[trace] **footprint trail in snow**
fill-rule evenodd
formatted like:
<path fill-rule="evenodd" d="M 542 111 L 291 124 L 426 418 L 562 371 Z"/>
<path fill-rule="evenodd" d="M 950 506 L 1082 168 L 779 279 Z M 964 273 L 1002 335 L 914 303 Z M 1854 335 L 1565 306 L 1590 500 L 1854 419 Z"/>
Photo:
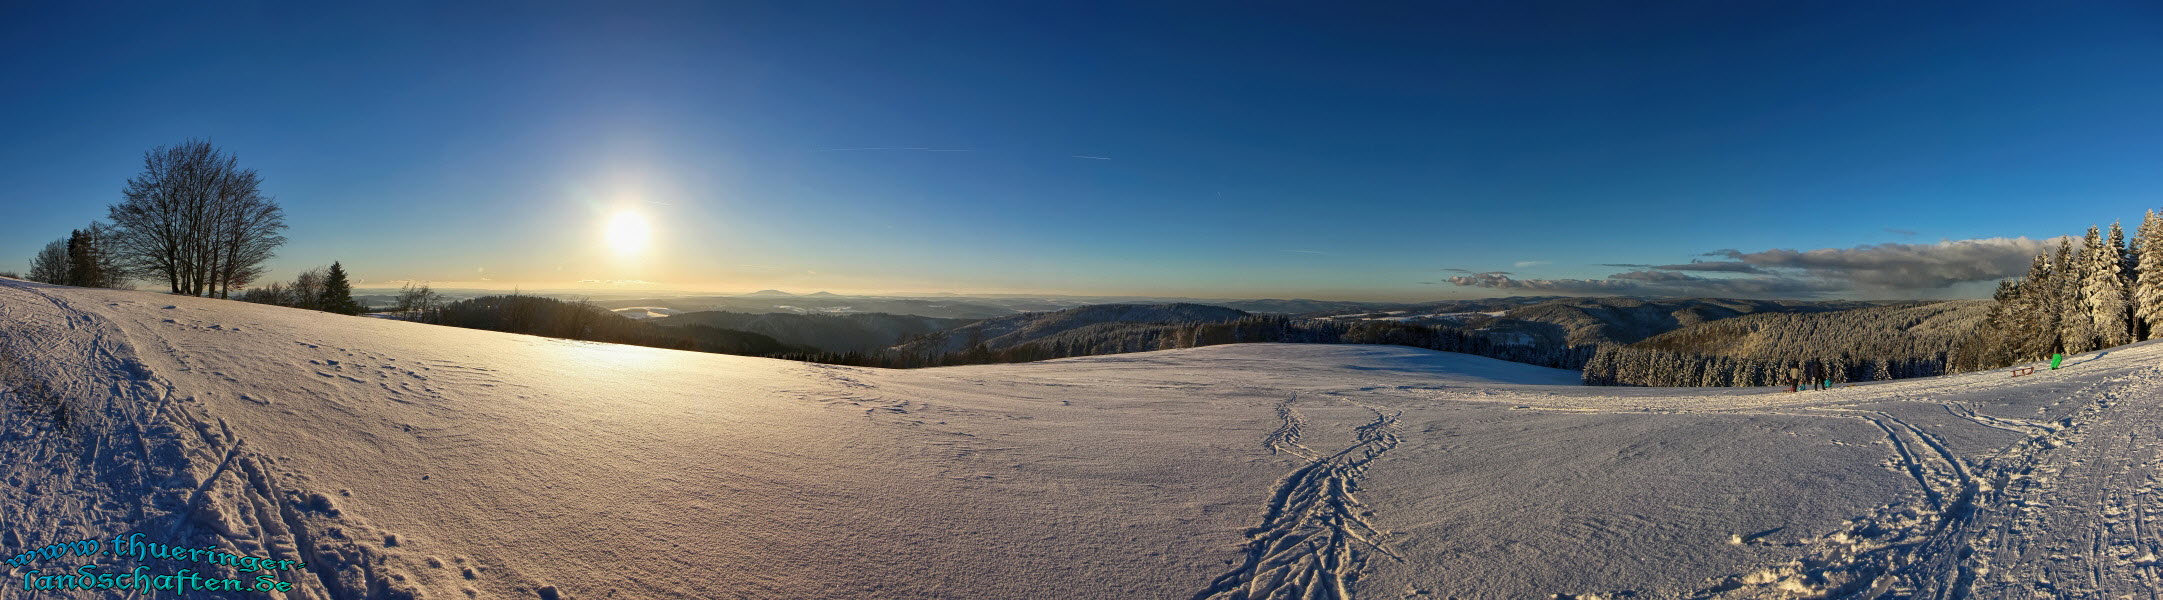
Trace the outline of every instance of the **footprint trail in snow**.
<path fill-rule="evenodd" d="M 1356 443 L 1334 453 L 1323 454 L 1299 443 L 1307 424 L 1304 417 L 1292 406 L 1297 397 L 1276 406 L 1282 425 L 1264 438 L 1264 446 L 1273 453 L 1284 453 L 1307 461 L 1281 481 L 1272 493 L 1262 524 L 1250 530 L 1246 554 L 1240 566 L 1218 577 L 1194 599 L 1352 598 L 1351 587 L 1364 563 L 1375 553 L 1393 559 L 1403 559 L 1386 545 L 1386 533 L 1371 522 L 1372 511 L 1355 495 L 1367 466 L 1400 443 L 1397 431 L 1398 414 L 1367 406 L 1375 420 L 1355 428 Z"/>

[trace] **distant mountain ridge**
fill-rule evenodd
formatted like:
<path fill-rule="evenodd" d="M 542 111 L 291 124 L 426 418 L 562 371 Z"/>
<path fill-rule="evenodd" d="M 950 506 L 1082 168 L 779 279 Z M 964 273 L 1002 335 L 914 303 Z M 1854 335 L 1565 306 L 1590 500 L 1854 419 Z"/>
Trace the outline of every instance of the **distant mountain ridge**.
<path fill-rule="evenodd" d="M 1692 325 L 1763 313 L 1811 313 L 1879 306 L 1885 302 L 1760 300 L 1715 298 L 1655 299 L 1624 297 L 1513 297 L 1402 303 L 1270 299 L 1215 302 L 1117 302 L 1070 307 L 1058 303 L 1069 301 L 1030 297 L 954 297 L 950 298 L 847 296 L 823 292 L 798 295 L 773 289 L 745 295 L 616 300 L 595 303 L 612 308 L 649 307 L 683 312 L 723 312 L 748 316 L 707 318 L 750 324 L 749 314 L 852 315 L 884 313 L 888 318 L 908 317 L 987 322 L 968 326 L 942 322 L 927 326 L 895 322 L 813 325 L 813 321 L 769 318 L 766 324 L 725 327 L 739 329 L 750 327 L 790 343 L 808 345 L 835 352 L 870 349 L 894 341 L 890 334 L 901 333 L 901 350 L 916 352 L 955 352 L 970 348 L 972 335 L 995 349 L 1041 339 L 1097 323 L 1221 322 L 1261 313 L 1338 320 L 1389 320 L 1457 328 L 1481 334 L 1496 344 L 1561 347 L 1632 343 Z M 906 338 L 951 329 L 935 341 Z"/>
<path fill-rule="evenodd" d="M 819 314 L 769 313 L 762 314 L 716 311 L 701 311 L 654 319 L 649 322 L 666 327 L 698 325 L 763 334 L 787 344 L 811 346 L 829 352 L 871 351 L 891 346 L 908 337 L 949 329 L 973 322 L 972 320 L 874 313 Z"/>
<path fill-rule="evenodd" d="M 595 301 L 596 305 L 609 308 L 660 307 L 685 312 L 719 311 L 757 314 L 776 313 L 822 314 L 882 313 L 942 318 L 979 319 L 1011 315 L 1021 311 L 1014 308 L 959 299 L 892 298 L 809 294 L 800 296 L 778 291 L 773 294 L 730 296 L 695 296 Z"/>
<path fill-rule="evenodd" d="M 967 350 L 980 343 L 988 350 L 995 351 L 1098 325 L 1124 323 L 1217 323 L 1233 321 L 1252 315 L 1248 312 L 1220 306 L 1188 303 L 1164 304 L 1101 304 L 1056 311 L 1031 313 L 986 319 L 955 328 L 928 334 L 895 346 L 895 350 L 908 354 L 947 354 Z"/>

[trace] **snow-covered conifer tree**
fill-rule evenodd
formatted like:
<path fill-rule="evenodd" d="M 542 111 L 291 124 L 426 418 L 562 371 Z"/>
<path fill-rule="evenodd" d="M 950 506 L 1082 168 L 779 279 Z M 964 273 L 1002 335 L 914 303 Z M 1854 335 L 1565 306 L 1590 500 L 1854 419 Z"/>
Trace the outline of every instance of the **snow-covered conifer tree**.
<path fill-rule="evenodd" d="M 2093 349 L 2092 325 L 2086 311 L 2082 285 L 2085 279 L 2086 261 L 2079 259 L 2086 255 L 2086 250 L 2093 242 L 2084 242 L 2080 248 L 2073 248 L 2072 239 L 2062 240 L 2056 261 L 2055 275 L 2057 295 L 2053 303 L 2059 315 L 2059 351 L 2069 354 L 2083 352 Z M 2092 226 L 2086 239 L 2094 240 L 2099 236 Z"/>
<path fill-rule="evenodd" d="M 2089 237 L 2091 241 L 2083 286 L 2084 298 L 2091 327 L 2090 334 L 2095 338 L 2096 348 L 2110 348 L 2131 342 L 2126 281 L 2122 271 L 2124 242 L 2122 229 L 2114 222 L 2107 240 L 2097 240 L 2097 231 L 2091 228 Z"/>
<path fill-rule="evenodd" d="M 2136 239 L 2137 268 L 2135 273 L 2136 279 L 2133 299 L 2135 318 L 2144 325 L 2148 338 L 2163 337 L 2163 219 L 2155 210 L 2150 210 L 2146 214 Z"/>
<path fill-rule="evenodd" d="M 2026 360 L 2045 356 L 2052 352 L 2058 329 L 2058 312 L 2051 304 L 2056 292 L 2050 255 L 2045 251 L 2032 259 L 2031 268 L 2024 279 L 2013 285 L 2009 298 L 1999 300 L 2006 305 L 2006 314 L 2011 322 L 2009 327 L 2017 338 L 2012 341 L 2017 360 Z"/>

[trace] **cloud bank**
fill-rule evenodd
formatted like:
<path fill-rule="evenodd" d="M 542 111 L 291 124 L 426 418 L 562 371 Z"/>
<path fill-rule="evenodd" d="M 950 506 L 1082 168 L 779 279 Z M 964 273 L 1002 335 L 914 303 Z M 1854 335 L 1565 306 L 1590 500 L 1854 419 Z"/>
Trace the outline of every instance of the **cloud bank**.
<path fill-rule="evenodd" d="M 1603 262 L 1597 266 L 1633 269 L 1598 279 L 1517 279 L 1502 271 L 1474 272 L 1463 269 L 1445 269 L 1462 274 L 1445 279 L 1457 286 L 1577 294 L 1609 294 L 1662 296 L 1811 297 L 1852 294 L 1892 297 L 1941 290 L 1964 283 L 1993 281 L 2024 274 L 2033 256 L 2054 249 L 2064 238 L 2036 240 L 2020 237 L 1948 240 L 1930 244 L 1893 243 L 1813 250 L 1771 249 L 1757 252 L 1723 249 L 1700 255 L 1728 259 L 1660 265 Z"/>
<path fill-rule="evenodd" d="M 1822 249 L 1806 251 L 1775 249 L 1752 253 L 1726 250 L 1724 256 L 1757 267 L 1797 270 L 1816 276 L 1849 280 L 1865 287 L 1888 289 L 1931 289 L 1969 281 L 1989 281 L 2024 274 L 2033 256 L 2055 248 L 2063 238 L 2035 240 L 2022 237 L 1951 240 L 1930 244 L 1910 244 L 1890 243 L 1842 249 Z"/>

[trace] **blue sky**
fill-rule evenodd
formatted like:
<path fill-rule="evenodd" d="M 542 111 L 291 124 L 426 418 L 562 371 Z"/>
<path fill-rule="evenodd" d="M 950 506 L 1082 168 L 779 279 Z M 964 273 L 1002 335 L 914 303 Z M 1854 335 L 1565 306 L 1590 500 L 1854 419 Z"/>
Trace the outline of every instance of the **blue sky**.
<path fill-rule="evenodd" d="M 1595 290 L 1716 294 L 1736 287 L 1632 288 L 1652 276 L 1608 276 L 1698 260 L 1749 264 L 1726 272 L 1650 270 L 1715 278 L 1776 277 L 1808 285 L 1751 287 L 1758 295 L 1932 297 L 1980 294 L 1990 274 L 1973 270 L 1904 284 L 1881 261 L 1912 260 L 1904 269 L 2011 263 L 2034 245 L 1988 239 L 2068 235 L 2163 203 L 2163 7 L 2134 3 L 1385 3 L 724 3 L 447 6 L 368 4 L 330 8 L 269 2 L 0 7 L 0 180 L 0 270 L 22 270 L 37 247 L 103 214 L 148 148 L 205 136 L 260 173 L 292 224 L 271 277 L 340 259 L 361 279 L 543 288 L 579 280 L 644 280 L 670 289 L 1007 292 L 1413 300 Z M 623 210 L 650 218 L 653 241 L 629 257 L 603 247 L 601 224 Z M 1823 250 L 1820 262 L 1779 262 L 1785 251 Z"/>

